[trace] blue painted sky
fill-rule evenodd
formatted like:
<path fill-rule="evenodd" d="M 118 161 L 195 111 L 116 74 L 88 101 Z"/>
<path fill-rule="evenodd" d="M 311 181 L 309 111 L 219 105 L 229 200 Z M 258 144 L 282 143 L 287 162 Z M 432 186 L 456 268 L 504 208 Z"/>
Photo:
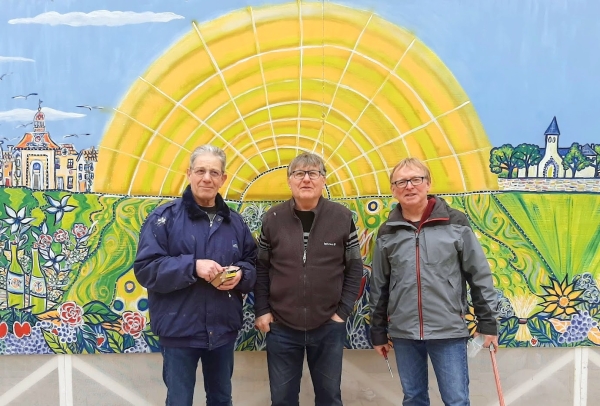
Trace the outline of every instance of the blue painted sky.
<path fill-rule="evenodd" d="M 600 2 L 593 0 L 395 0 L 349 0 L 341 3 L 374 12 L 391 21 L 412 31 L 439 56 L 454 74 L 473 102 L 492 144 L 531 142 L 542 145 L 545 130 L 556 114 L 561 132 L 561 146 L 569 146 L 572 142 L 600 143 L 600 123 L 596 99 L 600 89 L 598 77 L 600 70 L 600 26 L 595 19 L 600 13 Z M 47 122 L 47 126 L 56 142 L 73 142 L 78 149 L 98 144 L 111 117 L 110 108 L 117 107 L 136 77 L 142 74 L 152 62 L 188 31 L 192 20 L 207 21 L 239 8 L 285 2 L 254 0 L 196 0 L 148 1 L 2 0 L 0 18 L 0 74 L 9 73 L 0 80 L 0 137 L 15 138 L 23 134 L 23 128 L 14 128 L 32 119 L 13 121 L 16 109 L 37 109 L 38 97 L 44 101 L 43 106 L 67 113 L 82 114 L 86 116 Z M 118 26 L 79 26 L 14 23 L 49 12 L 65 13 L 74 12 L 90 13 L 98 10 L 160 13 L 152 18 L 164 21 Z M 105 110 L 86 110 L 75 105 L 106 106 Z M 25 100 L 11 97 L 29 93 L 40 93 Z M 87 136 L 62 138 L 74 134 L 91 133 Z"/>

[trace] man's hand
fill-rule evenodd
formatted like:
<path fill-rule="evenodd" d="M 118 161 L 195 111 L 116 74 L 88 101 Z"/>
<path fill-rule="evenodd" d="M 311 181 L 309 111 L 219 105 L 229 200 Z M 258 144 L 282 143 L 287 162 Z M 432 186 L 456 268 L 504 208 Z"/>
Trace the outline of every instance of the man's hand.
<path fill-rule="evenodd" d="M 491 344 L 492 346 L 493 344 L 493 349 L 495 353 L 498 349 L 498 337 L 494 335 L 485 335 L 484 333 L 485 340 L 483 344 L 483 348 L 489 348 Z M 475 332 L 474 337 L 476 337 L 481 334 Z"/>
<path fill-rule="evenodd" d="M 386 344 L 382 345 L 374 345 L 374 348 L 379 355 L 384 356 L 389 352 L 391 348 L 389 344 Z"/>
<path fill-rule="evenodd" d="M 338 313 L 334 313 L 334 314 L 331 318 L 331 320 L 336 321 L 334 322 L 344 323 L 344 320 L 340 317 L 336 314 Z"/>
<path fill-rule="evenodd" d="M 243 275 L 241 270 L 237 270 L 235 277 L 232 278 L 224 282 L 219 286 L 216 288 L 219 290 L 230 290 L 234 288 L 240 281 Z"/>
<path fill-rule="evenodd" d="M 273 321 L 273 317 L 271 313 L 267 313 L 259 317 L 255 320 L 255 327 L 259 330 L 264 333 L 266 333 L 270 331 L 270 325 Z"/>
<path fill-rule="evenodd" d="M 216 262 L 212 260 L 196 260 L 195 267 L 196 273 L 198 277 L 203 279 L 207 281 L 207 282 L 211 282 L 218 273 L 222 272 L 224 268 Z"/>

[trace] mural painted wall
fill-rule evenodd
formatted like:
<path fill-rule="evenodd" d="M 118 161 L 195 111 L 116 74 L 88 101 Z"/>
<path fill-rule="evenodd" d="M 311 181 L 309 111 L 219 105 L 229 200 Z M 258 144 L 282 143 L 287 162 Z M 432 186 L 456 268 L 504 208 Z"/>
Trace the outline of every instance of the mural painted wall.
<path fill-rule="evenodd" d="M 134 278 L 132 267 L 140 228 L 151 209 L 181 194 L 186 185 L 185 173 L 192 149 L 208 142 L 222 147 L 228 155 L 227 180 L 221 191 L 230 206 L 242 213 L 254 234 L 259 232 L 261 215 L 275 202 L 288 198 L 285 170 L 291 159 L 304 150 L 322 154 L 327 164 L 327 197 L 351 208 L 358 224 L 364 263 L 364 290 L 347 325 L 347 348 L 369 348 L 368 284 L 372 243 L 378 227 L 395 204 L 390 193 L 388 173 L 399 160 L 409 155 L 425 160 L 433 172 L 433 191 L 467 214 L 489 260 L 501 305 L 500 344 L 507 347 L 600 345 L 599 204 L 599 124 L 595 118 L 596 74 L 600 69 L 599 27 L 591 17 L 595 2 L 504 2 L 493 0 L 481 4 L 436 0 L 391 2 L 362 0 L 341 3 L 329 1 L 224 1 L 210 5 L 202 1 L 143 1 L 125 6 L 112 0 L 83 5 L 61 0 L 27 3 L 9 0 L 0 25 L 0 63 L 0 354 L 157 352 L 157 339 L 151 332 L 146 293 Z M 244 309 L 245 323 L 238 339 L 238 350 L 263 350 L 265 337 L 253 328 L 252 295 L 247 296 Z M 475 328 L 473 313 L 466 315 L 469 328 Z"/>

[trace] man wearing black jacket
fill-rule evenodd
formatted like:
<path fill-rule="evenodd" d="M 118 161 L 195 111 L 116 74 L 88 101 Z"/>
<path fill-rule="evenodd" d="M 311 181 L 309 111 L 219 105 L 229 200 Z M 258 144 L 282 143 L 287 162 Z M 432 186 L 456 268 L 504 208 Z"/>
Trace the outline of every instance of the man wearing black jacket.
<path fill-rule="evenodd" d="M 346 335 L 346 320 L 352 311 L 359 290 L 363 267 L 357 233 L 351 211 L 339 204 L 325 199 L 322 195 L 325 184 L 325 169 L 323 160 L 315 154 L 305 153 L 295 158 L 288 167 L 288 184 L 292 192 L 292 199 L 271 208 L 264 216 L 258 245 L 257 282 L 254 290 L 255 300 L 256 327 L 266 334 L 267 356 L 272 406 L 294 406 L 299 404 L 300 385 L 305 352 L 315 392 L 315 405 L 330 406 L 342 405 L 340 389 L 344 340 Z"/>

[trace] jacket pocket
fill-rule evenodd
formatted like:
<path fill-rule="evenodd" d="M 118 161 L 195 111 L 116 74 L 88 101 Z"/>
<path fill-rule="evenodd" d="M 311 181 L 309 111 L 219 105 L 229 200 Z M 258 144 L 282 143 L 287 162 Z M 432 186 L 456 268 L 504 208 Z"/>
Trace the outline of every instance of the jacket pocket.
<path fill-rule="evenodd" d="M 242 294 L 236 290 L 229 290 L 230 296 L 225 292 L 221 292 L 224 294 L 222 299 L 221 314 L 219 318 L 219 323 L 225 325 L 225 332 L 239 330 L 242 328 L 243 322 L 243 301 Z"/>
<path fill-rule="evenodd" d="M 454 278 L 450 278 L 446 279 L 451 290 L 450 300 L 454 310 L 462 316 L 464 316 L 465 312 L 462 299 L 462 288 L 461 283 Z"/>

